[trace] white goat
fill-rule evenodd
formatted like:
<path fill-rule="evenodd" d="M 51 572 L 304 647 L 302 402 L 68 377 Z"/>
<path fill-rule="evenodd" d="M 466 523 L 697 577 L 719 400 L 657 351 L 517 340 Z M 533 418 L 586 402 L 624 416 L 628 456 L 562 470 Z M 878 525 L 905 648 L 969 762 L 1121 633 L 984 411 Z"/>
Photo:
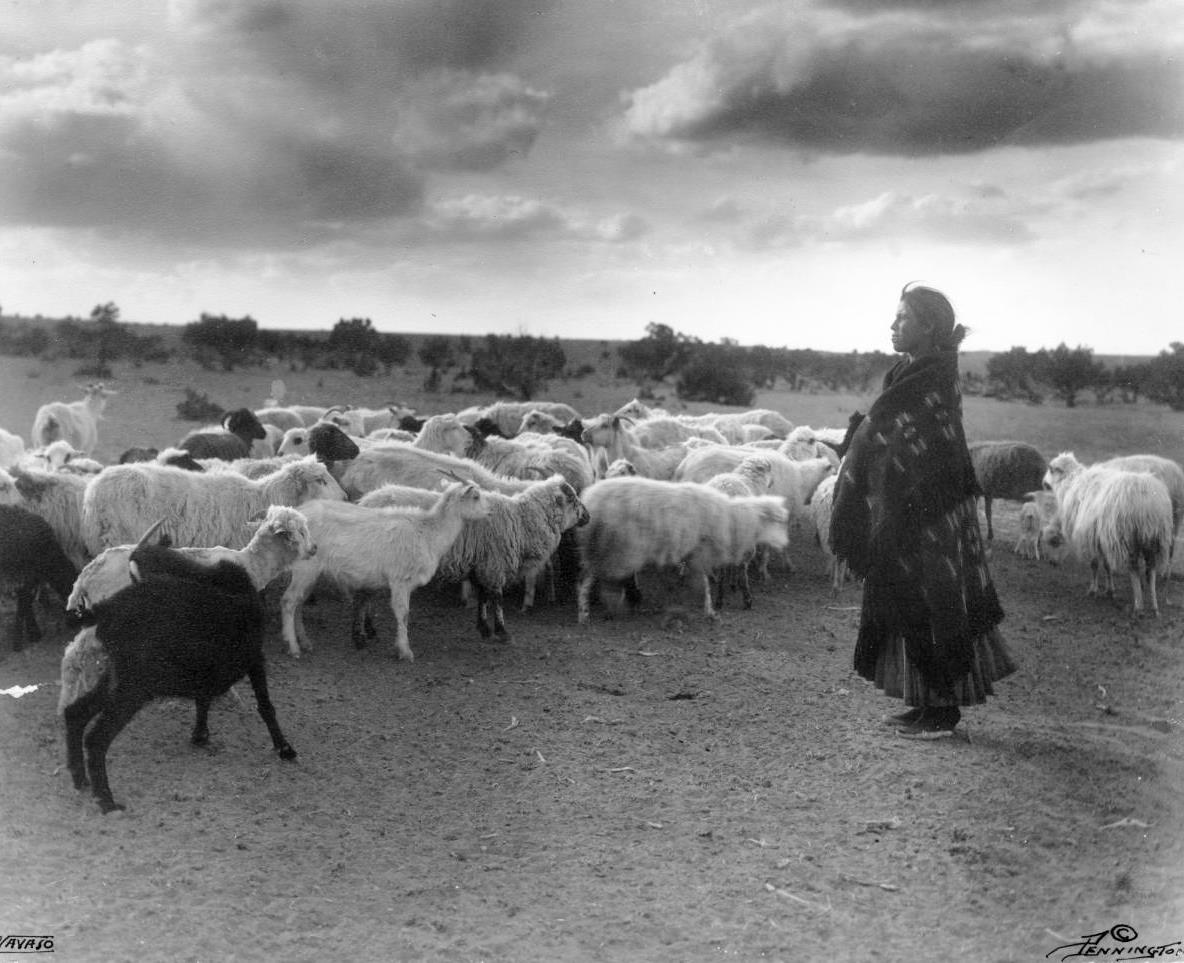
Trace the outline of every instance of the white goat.
<path fill-rule="evenodd" d="M 101 418 L 109 397 L 118 392 L 106 388 L 102 382 L 88 385 L 84 391 L 84 400 L 72 402 L 51 402 L 41 406 L 35 415 L 31 435 L 32 447 L 43 447 L 60 438 L 66 440 L 76 449 L 87 455 L 92 453 L 97 444 L 97 423 Z"/>
<path fill-rule="evenodd" d="M 255 588 L 260 591 L 291 567 L 295 562 L 315 555 L 317 549 L 311 538 L 305 518 L 300 512 L 289 507 L 273 505 L 269 508 L 245 547 L 238 550 L 222 548 L 183 548 L 178 550 L 202 564 L 212 566 L 221 561 L 231 561 L 244 568 Z M 91 607 L 133 582 L 128 560 L 135 546 L 128 545 L 107 549 L 81 570 L 66 604 L 67 611 L 81 611 Z M 106 653 L 91 626 L 78 632 L 64 652 L 61 664 L 61 687 L 58 710 L 59 714 L 82 694 L 94 688 L 107 665 Z"/>
<path fill-rule="evenodd" d="M 407 624 L 411 591 L 432 579 L 444 554 L 458 537 L 466 520 L 486 517 L 491 510 L 486 494 L 474 484 L 457 482 L 447 488 L 437 504 L 429 510 L 366 508 L 355 504 L 324 501 L 312 501 L 302 508 L 319 551 L 315 557 L 294 564 L 291 580 L 280 601 L 283 636 L 293 657 L 311 648 L 302 620 L 302 604 L 319 577 L 325 576 L 347 591 L 388 589 L 397 631 L 396 646 L 398 656 L 409 661 L 414 658 L 409 642 Z M 355 644 L 364 644 L 364 637 L 356 621 L 353 629 Z"/>
<path fill-rule="evenodd" d="M 477 628 L 483 639 L 492 635 L 503 642 L 508 640 L 501 599 L 506 588 L 524 582 L 523 612 L 529 612 L 534 606 L 536 579 L 553 556 L 565 531 L 587 523 L 589 515 L 574 489 L 559 475 L 531 484 L 526 490 L 512 496 L 488 491 L 491 515 L 465 523 L 461 534 L 441 559 L 436 577 L 444 581 L 469 581 L 477 591 Z M 400 486 L 385 486 L 364 496 L 358 504 L 367 507 L 432 507 L 441 496 L 437 493 Z M 490 608 L 493 620 L 490 627 Z"/>
<path fill-rule="evenodd" d="M 1132 611 L 1137 614 L 1143 610 L 1143 584 L 1146 580 L 1148 600 L 1152 611 L 1158 616 L 1157 577 L 1168 572 L 1174 538 L 1171 497 L 1163 481 L 1148 472 L 1129 471 L 1104 463 L 1085 468 L 1068 452 L 1051 460 L 1044 480 L 1057 498 L 1057 515 L 1047 528 L 1046 539 L 1055 546 L 1062 534 L 1080 557 L 1089 557 L 1091 566 L 1090 596 L 1099 593 L 1099 567 L 1104 569 L 1107 579 L 1107 594 L 1113 594 L 1113 573 L 1126 570 L 1129 574 L 1132 593 Z"/>
<path fill-rule="evenodd" d="M 232 471 L 198 473 L 147 463 L 112 466 L 89 482 L 83 499 L 82 526 L 84 540 L 94 555 L 111 546 L 132 543 L 161 518 L 176 544 L 185 546 L 241 548 L 250 536 L 249 520 L 273 504 L 297 506 L 312 499 L 345 499 L 345 495 L 324 466 L 311 457 L 290 462 L 273 473 L 254 480 Z"/>
<path fill-rule="evenodd" d="M 581 574 L 578 593 L 578 622 L 588 623 L 591 591 L 598 580 L 625 586 L 626 597 L 632 604 L 640 598 L 635 581 L 636 574 L 647 566 L 685 566 L 696 580 L 702 580 L 705 615 L 715 617 L 710 573 L 721 566 L 738 563 L 762 543 L 782 549 L 787 541 L 787 512 L 780 498 L 773 496 L 729 497 L 702 484 L 656 480 L 638 476 L 606 479 L 590 487 L 583 497 L 591 519 L 577 534 L 581 558 Z"/>

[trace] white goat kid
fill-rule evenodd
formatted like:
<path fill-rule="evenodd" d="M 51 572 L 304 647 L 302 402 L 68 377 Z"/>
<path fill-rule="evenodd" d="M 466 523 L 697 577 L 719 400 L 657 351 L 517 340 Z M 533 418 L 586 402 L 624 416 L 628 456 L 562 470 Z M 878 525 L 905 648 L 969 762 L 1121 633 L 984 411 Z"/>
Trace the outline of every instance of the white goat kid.
<path fill-rule="evenodd" d="M 451 483 L 435 506 L 425 511 L 409 508 L 367 508 L 351 503 L 313 501 L 301 507 L 318 548 L 316 557 L 296 563 L 280 604 L 283 637 L 293 658 L 312 648 L 303 624 L 302 605 L 319 577 L 325 576 L 347 592 L 388 589 L 397 631 L 396 648 L 399 657 L 410 662 L 414 657 L 408 640 L 408 620 L 411 592 L 431 580 L 445 554 L 460 534 L 466 520 L 487 517 L 490 511 L 489 501 L 480 488 L 470 482 Z M 352 632 L 356 645 L 366 637 L 356 621 Z"/>

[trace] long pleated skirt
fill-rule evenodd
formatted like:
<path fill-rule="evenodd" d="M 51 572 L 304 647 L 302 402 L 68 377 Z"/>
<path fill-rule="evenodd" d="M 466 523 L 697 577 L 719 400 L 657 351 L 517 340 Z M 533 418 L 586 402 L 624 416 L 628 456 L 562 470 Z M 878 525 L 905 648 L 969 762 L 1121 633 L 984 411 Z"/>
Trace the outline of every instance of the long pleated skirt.
<path fill-rule="evenodd" d="M 992 629 L 974 641 L 974 659 L 969 673 L 954 686 L 953 694 L 939 692 L 926 685 L 921 675 L 909 662 L 902 636 L 891 638 L 882 647 L 876 662 L 874 684 L 888 696 L 903 699 L 908 706 L 969 706 L 983 704 L 988 696 L 994 695 L 993 683 L 1016 672 L 1017 666 L 999 630 Z"/>

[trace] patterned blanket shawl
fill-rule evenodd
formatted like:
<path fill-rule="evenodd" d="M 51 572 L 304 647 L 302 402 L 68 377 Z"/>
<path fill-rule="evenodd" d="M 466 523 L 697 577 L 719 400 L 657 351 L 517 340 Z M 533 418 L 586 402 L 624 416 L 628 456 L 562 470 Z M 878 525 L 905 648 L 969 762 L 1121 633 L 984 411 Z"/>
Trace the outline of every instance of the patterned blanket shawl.
<path fill-rule="evenodd" d="M 909 660 L 933 689 L 946 690 L 971 670 L 975 639 L 1002 621 L 1003 614 L 983 556 L 975 498 L 979 493 L 962 426 L 956 351 L 899 363 L 885 378 L 885 389 L 854 436 L 837 483 L 831 531 L 835 552 L 866 580 L 855 668 L 865 678 L 874 678 L 876 660 L 884 641 L 894 636 L 903 636 Z"/>

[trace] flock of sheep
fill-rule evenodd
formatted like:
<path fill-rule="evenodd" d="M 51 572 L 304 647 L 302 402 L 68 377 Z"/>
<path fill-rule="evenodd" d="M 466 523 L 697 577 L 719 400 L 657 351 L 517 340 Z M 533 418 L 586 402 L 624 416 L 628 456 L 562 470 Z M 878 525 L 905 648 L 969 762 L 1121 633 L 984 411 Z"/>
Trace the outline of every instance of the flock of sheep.
<path fill-rule="evenodd" d="M 270 405 L 228 412 L 220 426 L 192 432 L 173 447 L 131 449 L 109 467 L 91 459 L 110 390 L 92 384 L 81 401 L 43 406 L 35 418 L 29 449 L 20 437 L 0 428 L 0 579 L 18 590 L 14 649 L 40 638 L 32 600 L 41 583 L 62 597 L 79 630 L 63 656 L 60 704 L 74 785 L 91 787 L 104 812 L 117 808 L 107 781 L 104 757 L 112 740 L 142 706 L 160 696 L 192 698 L 198 707 L 192 742 L 206 742 L 209 702 L 246 675 L 280 756 L 296 756 L 280 730 L 266 690 L 262 590 L 275 581 L 284 585 L 279 603 L 283 640 L 293 658 L 313 648 L 301 611 L 317 584 L 335 586 L 352 604 L 351 637 L 359 648 L 374 638 L 373 601 L 388 594 L 399 657 L 412 660 L 407 618 L 413 590 L 434 579 L 462 584 L 474 603 L 480 636 L 508 640 L 502 595 L 522 584 L 524 612 L 532 609 L 539 585 L 553 602 L 557 575 L 576 578 L 577 621 L 588 623 L 596 587 L 608 608 L 639 601 L 638 573 L 650 568 L 678 568 L 701 596 L 704 613 L 714 617 L 730 586 L 751 606 L 750 570 L 763 574 L 774 557 L 793 568 L 786 552 L 791 527 L 816 531 L 836 593 L 844 583 L 844 566 L 829 550 L 829 519 L 837 468 L 862 415 L 836 428 L 796 427 L 774 410 L 676 417 L 634 402 L 586 421 L 570 406 L 552 402 L 500 403 L 420 419 L 411 410 Z M 1156 578 L 1167 573 L 1184 506 L 1184 469 L 1151 454 L 1084 467 L 1068 453 L 1047 461 L 1034 447 L 1020 442 L 981 442 L 971 446 L 992 538 L 992 498 L 1022 501 L 1020 554 L 1068 541 L 1094 568 L 1090 592 L 1100 591 L 1099 575 L 1130 572 L 1134 611 L 1157 607 Z"/>

